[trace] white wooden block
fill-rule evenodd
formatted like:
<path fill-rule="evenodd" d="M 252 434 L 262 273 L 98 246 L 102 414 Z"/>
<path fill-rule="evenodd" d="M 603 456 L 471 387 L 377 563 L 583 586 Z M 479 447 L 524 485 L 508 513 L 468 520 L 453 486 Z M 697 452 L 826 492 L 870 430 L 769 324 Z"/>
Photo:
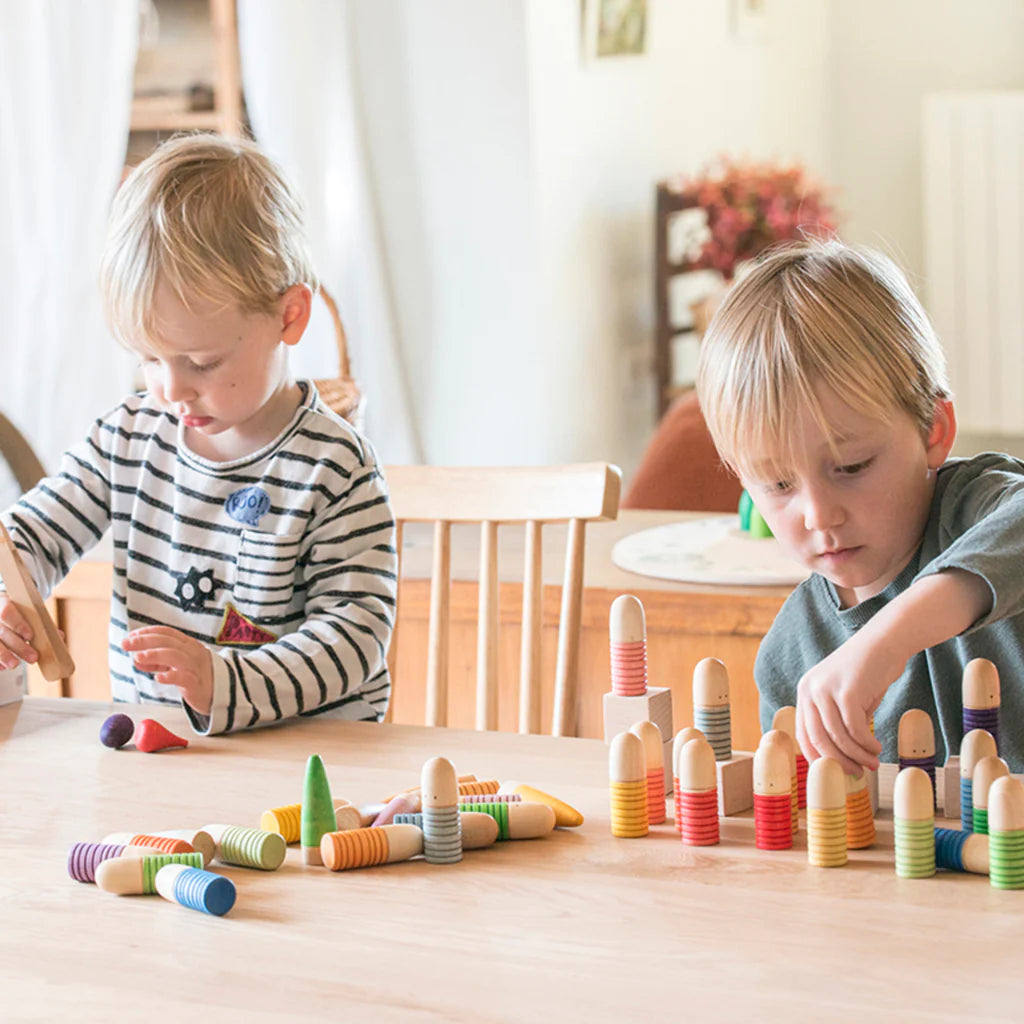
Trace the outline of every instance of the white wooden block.
<path fill-rule="evenodd" d="M 674 739 L 671 690 L 664 687 L 649 687 L 646 694 L 638 696 L 620 696 L 610 691 L 603 694 L 604 738 L 606 743 L 610 743 L 615 736 L 630 729 L 636 722 L 651 721 L 660 729 L 663 742 L 669 743 Z M 668 774 L 671 775 L 671 755 L 668 762 Z"/>
<path fill-rule="evenodd" d="M 26 691 L 26 671 L 23 663 L 12 669 L 0 669 L 0 706 L 21 701 Z M 668 758 L 671 759 L 671 751 Z"/>
<path fill-rule="evenodd" d="M 936 784 L 938 807 L 944 817 L 959 819 L 961 814 L 960 797 L 960 774 L 959 755 L 952 755 L 947 758 L 945 766 L 936 768 Z"/>
<path fill-rule="evenodd" d="M 727 816 L 743 812 L 753 807 L 753 753 L 735 751 L 730 759 L 716 762 L 719 816 Z"/>

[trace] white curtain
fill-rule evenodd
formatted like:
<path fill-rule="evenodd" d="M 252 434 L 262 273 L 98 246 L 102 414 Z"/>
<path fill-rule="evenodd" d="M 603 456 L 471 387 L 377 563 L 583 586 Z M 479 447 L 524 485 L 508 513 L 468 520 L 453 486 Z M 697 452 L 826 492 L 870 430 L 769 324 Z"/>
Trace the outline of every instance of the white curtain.
<path fill-rule="evenodd" d="M 109 204 L 120 177 L 126 149 L 137 38 L 138 0 L 103 0 L 102 4 L 70 0 L 0 0 L 0 278 L 6 291 L 4 332 L 0 336 L 0 407 L 27 436 L 48 470 L 55 469 L 62 451 L 83 436 L 94 418 L 114 405 L 130 389 L 133 361 L 118 348 L 105 327 L 97 281 L 98 262 Z"/>
<path fill-rule="evenodd" d="M 351 55 L 351 26 L 349 0 L 240 0 L 238 17 L 244 92 L 254 135 L 264 149 L 282 164 L 304 194 L 318 273 L 338 304 L 348 337 L 353 374 L 367 398 L 365 429 L 384 463 L 422 462 L 401 359 L 377 219 Z M 337 375 L 338 363 L 331 332 L 311 330 L 292 354 L 293 368 L 301 376 L 325 377 Z"/>

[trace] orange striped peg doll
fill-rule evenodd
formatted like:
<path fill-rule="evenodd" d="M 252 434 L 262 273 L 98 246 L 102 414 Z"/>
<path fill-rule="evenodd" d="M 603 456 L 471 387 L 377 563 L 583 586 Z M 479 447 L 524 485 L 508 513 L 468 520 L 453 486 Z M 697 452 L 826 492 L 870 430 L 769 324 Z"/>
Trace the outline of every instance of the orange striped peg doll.
<path fill-rule="evenodd" d="M 660 729 L 652 721 L 642 721 L 633 725 L 629 731 L 640 738 L 644 746 L 646 769 L 648 825 L 662 824 L 666 821 L 664 765 L 664 743 Z"/>

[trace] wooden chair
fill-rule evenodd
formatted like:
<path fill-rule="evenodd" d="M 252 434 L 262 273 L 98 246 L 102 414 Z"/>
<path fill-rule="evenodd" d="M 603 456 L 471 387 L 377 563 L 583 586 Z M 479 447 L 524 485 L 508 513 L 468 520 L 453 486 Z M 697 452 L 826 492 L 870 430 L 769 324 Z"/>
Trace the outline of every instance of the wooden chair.
<path fill-rule="evenodd" d="M 28 491 L 46 475 L 44 467 L 29 443 L 21 432 L 7 417 L 0 413 L 0 456 L 7 464 L 22 493 Z"/>
<path fill-rule="evenodd" d="M 547 467 L 453 468 L 425 466 L 398 466 L 385 468 L 392 506 L 398 525 L 397 545 L 401 567 L 403 525 L 410 522 L 434 522 L 433 568 L 431 578 L 426 691 L 426 725 L 447 725 L 448 703 L 448 637 L 450 616 L 451 523 L 480 523 L 481 529 L 477 647 L 476 728 L 498 728 L 498 562 L 497 533 L 499 524 L 525 524 L 525 544 L 518 728 L 520 732 L 542 732 L 540 696 L 542 607 L 542 527 L 551 523 L 568 523 L 564 584 L 562 588 L 552 734 L 575 735 L 577 726 L 578 672 L 586 521 L 613 519 L 617 516 L 621 483 L 620 469 L 605 462 Z M 396 640 L 393 635 L 389 656 L 393 686 L 401 686 L 401 676 L 395 673 Z"/>

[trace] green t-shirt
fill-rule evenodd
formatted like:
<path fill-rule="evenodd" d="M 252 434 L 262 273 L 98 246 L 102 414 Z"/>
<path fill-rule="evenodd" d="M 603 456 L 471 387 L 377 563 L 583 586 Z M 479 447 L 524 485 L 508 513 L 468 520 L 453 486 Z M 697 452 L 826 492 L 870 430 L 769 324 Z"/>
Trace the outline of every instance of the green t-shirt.
<path fill-rule="evenodd" d="M 931 509 L 919 549 L 901 573 L 883 592 L 851 608 L 842 609 L 833 584 L 814 573 L 791 594 L 761 644 L 755 665 L 755 679 L 760 695 L 761 726 L 767 730 L 778 707 L 795 704 L 797 684 L 804 673 L 841 645 L 886 604 L 917 580 L 948 568 L 960 568 L 984 578 L 994 596 L 990 613 L 961 634 L 913 656 L 897 681 L 890 687 L 875 714 L 875 733 L 883 746 L 882 761 L 897 762 L 897 731 L 900 716 L 911 707 L 926 710 L 934 721 L 937 764 L 943 764 L 947 755 L 958 753 L 963 734 L 962 671 L 967 662 L 979 656 L 993 661 L 1000 674 L 999 752 L 1014 773 L 1024 772 L 1024 463 L 1003 454 L 987 453 L 968 459 L 951 459 L 939 469 Z"/>

